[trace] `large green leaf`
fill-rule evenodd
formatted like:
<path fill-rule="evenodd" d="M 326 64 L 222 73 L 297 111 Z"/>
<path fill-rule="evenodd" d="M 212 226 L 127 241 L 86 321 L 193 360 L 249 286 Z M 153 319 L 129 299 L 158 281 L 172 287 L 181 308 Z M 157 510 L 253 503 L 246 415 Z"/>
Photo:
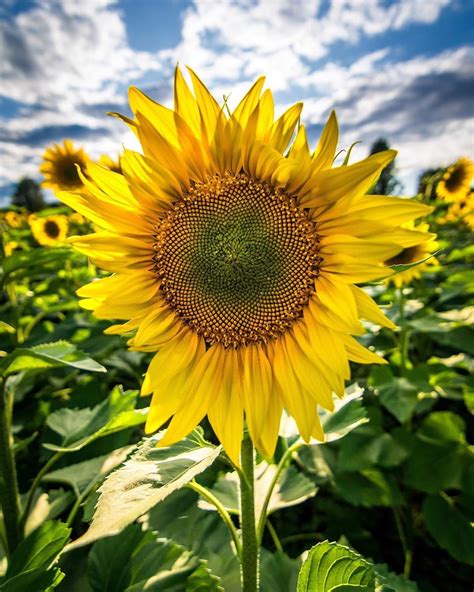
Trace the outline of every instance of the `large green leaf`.
<path fill-rule="evenodd" d="M 343 498 L 354 505 L 367 507 L 374 506 L 397 506 L 401 504 L 403 500 L 402 495 L 396 481 L 395 477 L 391 474 L 374 469 L 367 469 L 359 472 L 345 472 L 337 473 L 335 477 L 336 488 Z"/>
<path fill-rule="evenodd" d="M 455 503 L 454 500 L 444 495 L 432 495 L 427 497 L 423 503 L 423 515 L 428 530 L 435 540 L 442 548 L 449 552 L 451 556 L 460 561 L 474 566 L 474 526 L 469 519 Z"/>
<path fill-rule="evenodd" d="M 69 537 L 70 529 L 65 525 L 59 522 L 48 521 L 32 532 L 21 542 L 14 552 L 10 560 L 7 571 L 0 585 L 0 592 L 24 592 L 28 590 L 34 590 L 39 592 L 58 584 L 62 577 L 58 569 L 51 567 L 56 558 L 65 545 Z"/>
<path fill-rule="evenodd" d="M 369 421 L 366 410 L 363 405 L 359 393 L 357 398 L 349 398 L 336 403 L 336 410 L 332 413 L 324 415 L 322 422 L 324 431 L 329 442 L 333 441 L 341 438 L 359 426 Z"/>
<path fill-rule="evenodd" d="M 95 543 L 90 553 L 88 563 L 88 576 L 91 587 L 94 592 L 163 592 L 218 592 L 223 590 L 217 577 L 213 576 L 203 561 L 176 544 L 166 539 L 159 539 L 155 533 L 143 530 L 140 525 L 131 524 L 118 535 L 104 539 Z"/>
<path fill-rule="evenodd" d="M 379 397 L 381 404 L 402 423 L 410 419 L 414 412 L 418 402 L 418 394 L 419 390 L 418 386 L 405 377 L 394 377 L 389 367 L 377 367 L 372 370 L 370 383 L 374 388 L 376 393 Z"/>
<path fill-rule="evenodd" d="M 68 366 L 85 371 L 102 372 L 106 372 L 105 368 L 81 351 L 74 345 L 66 341 L 58 341 L 51 343 L 47 343 L 27 348 L 18 348 L 2 360 L 1 365 L 2 372 L 5 376 L 27 370 L 34 370 L 64 366 Z"/>
<path fill-rule="evenodd" d="M 287 592 L 296 590 L 298 575 L 301 564 L 300 559 L 292 559 L 282 552 L 278 552 L 273 554 L 264 549 L 261 554 L 260 579 L 260 586 L 261 592 Z"/>
<path fill-rule="evenodd" d="M 403 577 L 390 572 L 385 565 L 375 566 L 350 548 L 333 542 L 325 541 L 314 546 L 310 551 L 300 570 L 296 592 L 417 592 L 417 586 Z"/>
<path fill-rule="evenodd" d="M 404 465 L 404 479 L 407 484 L 416 489 L 429 493 L 435 493 L 443 489 L 453 488 L 461 489 L 463 476 L 472 461 L 473 455 L 466 443 L 464 434 L 465 428 L 463 420 L 453 412 L 434 412 L 425 419 L 417 432 L 412 445 L 410 454 Z"/>
<path fill-rule="evenodd" d="M 114 451 L 108 455 L 104 455 L 73 464 L 50 472 L 43 476 L 42 482 L 63 484 L 69 486 L 74 492 L 78 496 L 88 488 L 92 482 L 97 483 L 104 479 L 106 475 L 124 461 L 133 447 L 129 446 Z"/>
<path fill-rule="evenodd" d="M 77 409 L 66 408 L 57 411 L 48 416 L 46 423 L 48 427 L 61 436 L 62 440 L 61 444 L 45 443 L 45 447 L 51 450 L 65 452 L 73 452 L 79 450 L 98 438 L 144 423 L 147 409 L 134 409 L 137 397 L 137 391 L 123 391 L 121 387 L 115 387 L 105 401 L 93 408 Z"/>
<path fill-rule="evenodd" d="M 169 447 L 156 447 L 163 433 L 146 439 L 138 447 L 135 453 L 120 467 L 109 475 L 99 490 L 100 494 L 90 528 L 84 535 L 69 547 L 74 547 L 89 543 L 103 537 L 117 533 L 176 490 L 184 486 L 214 462 L 221 452 L 221 447 L 216 447 L 204 441 L 200 430 L 195 430 L 190 436 Z"/>
<path fill-rule="evenodd" d="M 346 588 L 346 590 L 362 590 L 374 592 L 376 577 L 371 564 L 359 555 L 347 547 L 326 541 L 313 546 L 303 564 L 298 579 L 297 592 L 332 592 L 345 590 L 339 586 L 349 585 L 356 586 L 356 588 Z"/>

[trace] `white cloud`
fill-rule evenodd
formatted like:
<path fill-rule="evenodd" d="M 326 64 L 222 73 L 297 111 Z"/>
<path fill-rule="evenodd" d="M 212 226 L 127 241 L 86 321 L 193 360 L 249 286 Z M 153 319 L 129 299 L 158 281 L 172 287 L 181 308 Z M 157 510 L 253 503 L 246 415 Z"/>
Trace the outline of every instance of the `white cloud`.
<path fill-rule="evenodd" d="M 2 63 L 2 94 L 11 99 L 31 104 L 49 104 L 59 111 L 70 111 L 71 106 L 92 104 L 116 100 L 119 83 L 124 82 L 148 70 L 160 70 L 160 64 L 157 58 L 146 52 L 136 52 L 130 49 L 127 42 L 125 25 L 119 13 L 112 6 L 112 0 L 90 0 L 78 2 L 74 0 L 43 0 L 38 5 L 1 24 L 4 52 Z"/>

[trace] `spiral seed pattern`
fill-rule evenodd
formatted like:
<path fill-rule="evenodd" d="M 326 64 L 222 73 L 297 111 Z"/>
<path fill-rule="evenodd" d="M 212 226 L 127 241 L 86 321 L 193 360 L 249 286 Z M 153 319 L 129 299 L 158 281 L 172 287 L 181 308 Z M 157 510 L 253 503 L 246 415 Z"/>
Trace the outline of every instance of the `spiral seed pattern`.
<path fill-rule="evenodd" d="M 160 287 L 168 304 L 184 323 L 204 337 L 208 344 L 221 343 L 227 347 L 238 347 L 278 337 L 299 318 L 313 291 L 321 260 L 318 247 L 319 239 L 315 224 L 299 206 L 294 198 L 264 183 L 253 180 L 243 174 L 237 175 L 214 175 L 203 183 L 197 183 L 177 202 L 167 216 L 156 228 L 154 266 L 155 271 L 160 280 Z"/>

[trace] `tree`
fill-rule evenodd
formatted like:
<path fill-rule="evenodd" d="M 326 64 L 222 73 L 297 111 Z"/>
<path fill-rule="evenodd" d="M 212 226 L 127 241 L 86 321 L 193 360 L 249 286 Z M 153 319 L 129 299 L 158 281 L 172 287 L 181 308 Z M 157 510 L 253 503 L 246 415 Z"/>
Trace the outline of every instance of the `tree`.
<path fill-rule="evenodd" d="M 38 183 L 32 179 L 25 177 L 20 180 L 17 184 L 11 200 L 13 205 L 25 208 L 32 212 L 38 211 L 44 208 L 46 204 L 45 203 L 43 193 Z"/>
<path fill-rule="evenodd" d="M 402 185 L 395 175 L 395 161 L 392 161 L 382 172 L 375 186 L 370 193 L 377 195 L 390 195 L 396 193 L 401 190 Z M 388 142 L 384 138 L 380 138 L 373 143 L 370 151 L 370 155 L 390 149 Z"/>

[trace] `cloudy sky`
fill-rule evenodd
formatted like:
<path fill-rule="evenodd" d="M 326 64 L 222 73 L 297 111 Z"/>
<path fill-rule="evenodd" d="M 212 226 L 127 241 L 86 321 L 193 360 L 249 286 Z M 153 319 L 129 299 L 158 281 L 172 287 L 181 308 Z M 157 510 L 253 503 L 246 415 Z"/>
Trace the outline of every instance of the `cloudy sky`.
<path fill-rule="evenodd" d="M 29 175 L 35 177 L 44 147 L 67 137 L 84 146 L 93 157 L 105 153 L 115 157 L 122 145 L 136 146 L 121 121 L 105 116 L 108 111 L 127 113 L 127 87 L 133 83 L 159 101 L 170 105 L 172 94 L 172 74 L 176 63 L 191 65 L 217 95 L 230 94 L 234 104 L 257 75 L 265 74 L 281 111 L 292 102 L 304 100 L 303 120 L 314 143 L 332 107 L 337 110 L 341 128 L 341 149 L 360 139 L 353 157 L 365 157 L 372 142 L 382 135 L 399 151 L 397 166 L 407 194 L 414 191 L 419 171 L 430 166 L 445 165 L 462 155 L 474 156 L 474 0 L 40 0 L 0 0 L 0 199 L 5 201 L 18 177 Z"/>

